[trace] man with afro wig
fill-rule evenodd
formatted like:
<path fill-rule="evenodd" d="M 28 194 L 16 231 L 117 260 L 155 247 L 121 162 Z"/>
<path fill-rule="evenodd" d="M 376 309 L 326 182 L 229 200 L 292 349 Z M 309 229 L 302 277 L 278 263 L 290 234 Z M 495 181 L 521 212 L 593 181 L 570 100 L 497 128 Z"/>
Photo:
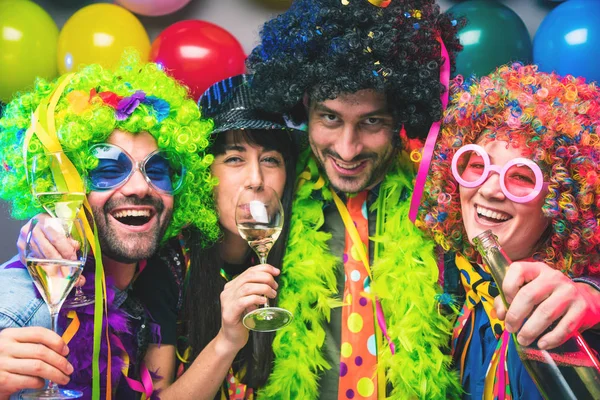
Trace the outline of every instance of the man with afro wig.
<path fill-rule="evenodd" d="M 434 243 L 425 238 L 408 218 L 416 169 L 407 152 L 409 139 L 425 139 L 441 117 L 451 65 L 460 46 L 456 36 L 458 23 L 442 13 L 433 0 L 296 0 L 288 11 L 266 23 L 261 30 L 261 42 L 248 57 L 248 67 L 254 74 L 253 87 L 265 110 L 287 113 L 294 124 L 306 123 L 310 148 L 302 156 L 288 244 L 279 286 L 280 305 L 295 314 L 292 324 L 278 332 L 273 343 L 275 358 L 273 373 L 259 395 L 271 399 L 384 399 L 437 399 L 458 397 L 459 382 L 451 367 L 448 352 L 450 322 L 438 312 L 436 297 L 440 292 Z"/>

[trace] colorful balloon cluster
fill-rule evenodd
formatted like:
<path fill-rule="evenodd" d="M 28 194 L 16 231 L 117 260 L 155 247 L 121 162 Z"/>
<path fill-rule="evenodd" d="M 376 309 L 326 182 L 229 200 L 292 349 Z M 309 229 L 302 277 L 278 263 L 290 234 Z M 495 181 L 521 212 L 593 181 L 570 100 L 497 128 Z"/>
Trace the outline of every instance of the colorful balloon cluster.
<path fill-rule="evenodd" d="M 134 48 L 144 57 L 148 56 L 150 48 L 150 40 L 143 26 L 131 12 L 117 5 L 101 3 L 90 5 L 79 10 L 69 18 L 60 32 L 49 14 L 33 2 L 26 0 L 1 0 L 0 5 L 0 67 L 0 102 L 8 102 L 16 92 L 26 90 L 31 87 L 37 77 L 52 79 L 59 73 L 65 73 L 76 69 L 83 64 L 96 63 L 109 67 L 113 66 L 120 58 L 125 48 Z"/>
<path fill-rule="evenodd" d="M 167 72 L 187 86 L 196 99 L 213 83 L 233 75 L 243 73 L 245 69 L 245 53 L 236 38 L 223 28 L 205 21 L 191 20 L 178 22 L 165 29 L 152 44 L 144 27 L 132 11 L 140 15 L 155 16 L 165 15 L 176 11 L 188 4 L 191 0 L 165 0 L 157 1 L 135 0 L 117 0 L 120 5 L 105 3 L 97 3 L 81 8 L 69 18 L 60 32 L 51 17 L 39 6 L 28 0 L 0 0 L 0 103 L 9 101 L 16 92 L 26 90 L 32 86 L 37 77 L 52 79 L 61 74 L 76 70 L 84 64 L 97 63 L 110 68 L 117 63 L 125 49 L 135 48 L 143 58 L 160 63 Z"/>
<path fill-rule="evenodd" d="M 467 22 L 465 27 L 460 30 L 459 34 L 464 50 L 458 54 L 456 73 L 465 76 L 475 75 L 480 76 L 490 73 L 498 66 L 514 61 L 538 64 L 541 71 L 551 72 L 555 71 L 562 75 L 569 74 L 600 82 L 600 15 L 600 0 L 570 0 L 556 6 L 543 20 L 536 33 L 532 44 L 529 34 L 523 22 L 515 12 L 498 1 L 480 0 L 468 0 L 455 5 L 448 10 L 456 19 L 464 17 Z"/>

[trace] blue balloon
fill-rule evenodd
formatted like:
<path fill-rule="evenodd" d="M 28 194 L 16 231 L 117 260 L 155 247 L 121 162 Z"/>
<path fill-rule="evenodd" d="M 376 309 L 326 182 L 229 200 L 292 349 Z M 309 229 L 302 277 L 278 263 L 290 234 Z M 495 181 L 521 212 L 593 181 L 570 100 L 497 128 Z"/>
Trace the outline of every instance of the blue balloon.
<path fill-rule="evenodd" d="M 589 81 L 600 81 L 600 2 L 596 0 L 571 0 L 561 4 L 552 10 L 542 22 L 534 38 L 533 45 L 533 53 L 534 63 L 538 64 L 541 71 L 550 72 L 554 71 L 561 75 L 570 74 L 576 76 L 583 76 Z"/>

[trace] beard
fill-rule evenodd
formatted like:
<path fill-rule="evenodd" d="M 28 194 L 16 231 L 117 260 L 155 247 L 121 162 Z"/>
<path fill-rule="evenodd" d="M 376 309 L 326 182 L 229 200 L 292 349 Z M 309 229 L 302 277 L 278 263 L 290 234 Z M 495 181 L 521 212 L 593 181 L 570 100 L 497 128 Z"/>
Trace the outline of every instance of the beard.
<path fill-rule="evenodd" d="M 134 197 L 116 200 L 110 199 L 101 207 L 92 207 L 98 231 L 98 238 L 103 255 L 115 261 L 130 264 L 149 258 L 155 254 L 163 236 L 172 219 L 172 208 L 166 209 L 163 202 L 159 198 L 151 197 L 146 197 L 142 199 Z M 128 232 L 116 221 L 110 215 L 110 211 L 118 207 L 127 206 L 139 206 L 141 205 L 152 206 L 156 211 L 155 217 L 156 221 L 148 230 L 141 232 Z"/>
<path fill-rule="evenodd" d="M 395 154 L 397 153 L 395 147 L 390 147 L 389 151 L 382 154 L 371 152 L 362 153 L 355 157 L 350 162 L 360 162 L 366 160 L 370 160 L 371 164 L 366 172 L 357 176 L 346 176 L 338 174 L 329 164 L 328 158 L 341 159 L 339 155 L 330 149 L 324 149 L 319 152 L 311 142 L 312 149 L 321 170 L 325 173 L 331 185 L 336 191 L 354 194 L 373 187 L 382 181 L 390 168 Z"/>

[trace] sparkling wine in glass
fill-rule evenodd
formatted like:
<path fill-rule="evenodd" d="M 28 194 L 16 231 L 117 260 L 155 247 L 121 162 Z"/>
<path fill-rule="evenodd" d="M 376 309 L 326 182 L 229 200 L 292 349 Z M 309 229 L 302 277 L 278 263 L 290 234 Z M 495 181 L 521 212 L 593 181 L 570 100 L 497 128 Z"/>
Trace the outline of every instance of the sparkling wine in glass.
<path fill-rule="evenodd" d="M 82 185 L 81 191 L 70 191 L 63 176 L 68 173 L 66 165 L 71 162 L 66 154 L 62 152 L 55 152 L 53 153 L 46 153 L 34 156 L 32 163 L 31 177 L 32 185 L 32 192 L 38 199 L 46 211 L 53 217 L 68 219 L 72 219 L 76 218 L 81 208 L 86 194 Z M 81 287 L 77 287 L 74 296 L 65 302 L 65 308 L 72 308 L 84 306 L 94 303 L 94 299 L 85 295 Z"/>
<path fill-rule="evenodd" d="M 46 211 L 53 217 L 72 219 L 76 218 L 85 198 L 85 193 L 63 192 L 41 192 L 35 194 Z"/>
<path fill-rule="evenodd" d="M 44 216 L 32 220 L 27 236 L 26 245 L 26 258 L 27 268 L 35 285 L 49 308 L 51 319 L 51 329 L 56 333 L 59 312 L 65 299 L 80 276 L 87 258 L 88 245 L 84 232 L 82 221 L 78 219 L 71 219 L 57 218 Z M 57 235 L 62 235 L 78 242 L 78 248 L 67 258 L 60 258 L 52 259 L 40 258 L 34 236 L 34 230 L 43 224 L 44 231 L 51 231 Z M 23 393 L 21 398 L 30 399 L 72 399 L 82 397 L 81 391 L 60 389 L 55 383 L 49 380 L 46 388 L 39 390 L 30 390 Z"/>
<path fill-rule="evenodd" d="M 284 217 L 282 205 L 276 192 L 271 187 L 260 187 L 258 188 L 246 188 L 239 195 L 236 208 L 236 222 L 239 233 L 248 243 L 258 256 L 261 264 L 265 264 L 270 250 L 280 234 L 283 226 Z M 274 331 L 286 326 L 292 321 L 293 316 L 291 312 L 285 309 L 277 307 L 269 307 L 268 298 L 265 307 L 255 309 L 244 316 L 243 323 L 248 329 L 264 332 Z"/>

